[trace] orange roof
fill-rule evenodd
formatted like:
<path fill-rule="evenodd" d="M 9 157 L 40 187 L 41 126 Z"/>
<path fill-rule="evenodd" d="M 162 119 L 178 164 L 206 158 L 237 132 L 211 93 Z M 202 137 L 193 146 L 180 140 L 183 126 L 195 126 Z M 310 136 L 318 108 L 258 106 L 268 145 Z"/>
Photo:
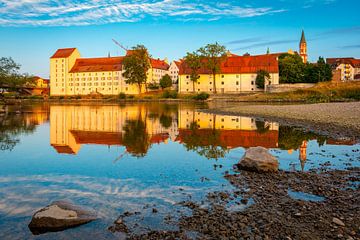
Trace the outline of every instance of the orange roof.
<path fill-rule="evenodd" d="M 344 58 L 328 58 L 326 59 L 326 63 L 332 65 L 334 67 L 336 67 L 341 64 L 349 64 L 356 68 L 360 68 L 360 59 L 356 59 L 351 57 L 348 57 Z"/>
<path fill-rule="evenodd" d="M 64 48 L 62 49 L 58 49 L 51 58 L 65 58 L 70 56 L 73 52 L 74 50 L 75 52 L 76 48 Z"/>
<path fill-rule="evenodd" d="M 150 60 L 152 68 L 160 69 L 165 70 L 167 70 L 169 68 L 169 64 L 167 64 L 164 60 L 156 59 L 151 58 Z"/>
<path fill-rule="evenodd" d="M 81 144 L 90 144 L 109 145 L 122 145 L 122 134 L 117 132 L 100 132 L 102 133 L 91 131 L 71 130 L 71 132 L 73 135 L 76 141 L 76 143 Z"/>
<path fill-rule="evenodd" d="M 226 74 L 254 73 L 255 73 L 259 70 L 265 70 L 271 73 L 278 73 L 279 71 L 277 57 L 275 54 L 267 54 L 269 55 L 246 56 L 236 56 L 228 57 L 221 65 L 221 73 Z M 187 65 L 185 61 L 180 66 L 179 74 L 191 74 L 191 69 Z M 209 70 L 203 67 L 199 70 L 199 74 L 212 74 Z"/>
<path fill-rule="evenodd" d="M 104 58 L 81 58 L 77 59 L 73 67 L 70 71 L 71 73 L 78 72 L 91 72 L 112 71 L 119 71 L 122 69 L 121 66 L 122 61 L 124 57 L 108 57 Z"/>
<path fill-rule="evenodd" d="M 178 68 L 180 68 L 182 61 L 183 60 L 177 61 L 174 60 L 174 62 Z"/>
<path fill-rule="evenodd" d="M 264 133 L 260 133 L 256 131 L 252 130 L 217 130 L 221 132 L 220 133 L 218 146 L 225 146 L 231 148 L 244 147 L 244 148 L 260 146 L 268 148 L 276 148 L 278 141 L 278 131 L 274 130 L 271 130 Z M 208 145 L 206 136 L 208 136 L 213 133 L 213 129 L 199 129 L 194 131 L 200 135 L 205 136 L 202 142 L 197 143 L 200 145 Z M 175 141 L 184 142 L 184 138 L 189 137 L 193 134 L 193 131 L 188 129 L 179 129 L 179 134 Z"/>

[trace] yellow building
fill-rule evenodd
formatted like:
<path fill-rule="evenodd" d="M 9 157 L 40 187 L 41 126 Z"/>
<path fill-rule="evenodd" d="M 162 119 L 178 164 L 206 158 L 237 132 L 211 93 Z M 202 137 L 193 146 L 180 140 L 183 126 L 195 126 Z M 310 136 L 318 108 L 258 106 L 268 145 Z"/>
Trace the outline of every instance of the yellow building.
<path fill-rule="evenodd" d="M 270 78 L 266 83 L 266 85 L 273 84 L 279 84 L 278 54 L 265 54 L 267 55 L 249 56 L 250 55 L 240 56 L 232 55 L 226 58 L 226 60 L 221 64 L 220 73 L 215 75 L 216 81 L 216 91 L 220 93 L 235 93 L 244 92 L 261 91 L 256 86 L 255 82 L 258 70 L 264 70 L 270 73 Z M 212 73 L 208 69 L 202 68 L 199 71 L 200 78 L 196 81 L 194 86 L 190 78 L 191 70 L 186 64 L 186 61 L 181 63 L 179 73 L 179 84 L 178 88 L 180 93 L 203 92 L 214 93 L 214 87 L 213 85 L 214 81 Z"/>
<path fill-rule="evenodd" d="M 50 96 L 57 96 L 87 95 L 96 93 L 106 95 L 116 95 L 120 93 L 131 94 L 138 94 L 138 87 L 134 84 L 126 84 L 123 76 L 122 61 L 124 57 L 87 58 L 80 58 L 80 52 L 75 48 L 68 48 L 64 49 L 58 49 L 50 59 Z M 153 82 L 158 83 L 162 76 L 166 74 L 169 66 L 165 60 L 155 59 L 150 59 L 151 67 L 149 70 L 147 82 L 149 83 Z"/>

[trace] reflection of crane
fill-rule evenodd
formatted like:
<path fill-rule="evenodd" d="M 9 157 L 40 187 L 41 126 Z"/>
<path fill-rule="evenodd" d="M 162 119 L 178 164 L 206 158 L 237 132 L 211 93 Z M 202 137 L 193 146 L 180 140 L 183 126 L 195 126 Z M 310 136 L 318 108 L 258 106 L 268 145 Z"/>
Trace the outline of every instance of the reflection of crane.
<path fill-rule="evenodd" d="M 126 48 L 118 42 L 116 40 L 112 39 L 113 42 L 121 48 L 125 50 L 125 51 L 129 50 Z"/>
<path fill-rule="evenodd" d="M 126 155 L 127 155 L 128 151 L 127 153 L 127 150 L 125 150 L 124 153 L 120 154 L 121 155 L 114 160 L 113 159 L 113 163 L 115 163 L 121 159 Z"/>

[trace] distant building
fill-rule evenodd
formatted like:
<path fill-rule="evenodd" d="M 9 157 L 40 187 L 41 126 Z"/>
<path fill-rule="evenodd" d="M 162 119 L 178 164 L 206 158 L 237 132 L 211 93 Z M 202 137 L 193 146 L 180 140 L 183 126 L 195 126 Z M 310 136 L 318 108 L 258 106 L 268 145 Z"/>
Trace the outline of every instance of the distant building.
<path fill-rule="evenodd" d="M 49 90 L 50 86 L 49 79 L 45 79 L 37 76 L 35 76 L 33 82 L 29 85 L 28 83 L 27 86 L 29 86 L 30 88 L 29 89 L 29 93 L 31 93 L 31 95 L 47 95 L 49 94 Z"/>
<path fill-rule="evenodd" d="M 177 86 L 179 78 L 179 70 L 181 63 L 181 61 L 174 61 L 176 60 L 172 61 L 169 67 L 168 73 L 172 80 L 173 85 Z"/>
<path fill-rule="evenodd" d="M 75 48 L 66 48 L 64 49 L 58 49 L 50 59 L 50 95 L 55 96 L 87 95 L 90 94 L 97 93 L 105 95 L 116 95 L 122 92 L 126 94 L 138 94 L 138 89 L 137 85 L 131 84 L 127 84 L 124 77 L 122 75 L 123 71 L 122 62 L 125 56 L 115 57 L 89 58 L 81 58 L 79 51 Z M 147 83 L 158 83 L 162 76 L 166 74 L 169 67 L 165 60 L 156 59 L 150 58 L 151 67 L 147 74 Z M 131 55 L 131 50 L 126 53 Z"/>
<path fill-rule="evenodd" d="M 299 54 L 301 57 L 304 63 L 307 63 L 308 59 L 307 50 L 307 43 L 305 38 L 305 34 L 303 30 L 302 32 L 301 39 L 299 45 Z"/>
<path fill-rule="evenodd" d="M 336 77 L 332 80 L 337 81 L 360 80 L 360 59 L 357 59 L 349 57 L 347 58 L 327 58 L 326 60 L 327 64 L 331 65 L 333 72 Z"/>
<path fill-rule="evenodd" d="M 264 70 L 270 73 L 270 80 L 265 84 L 279 84 L 278 54 L 264 54 L 266 55 L 249 56 L 251 55 L 242 56 L 232 55 L 228 57 L 221 65 L 219 74 L 216 74 L 216 84 L 217 92 L 222 93 L 234 93 L 258 91 L 262 91 L 263 90 L 256 87 L 255 81 L 259 70 Z M 212 93 L 214 92 L 213 85 L 213 81 L 214 81 L 212 73 L 206 68 L 202 67 L 199 71 L 200 78 L 195 83 L 195 92 L 205 92 Z M 193 83 L 190 78 L 191 70 L 187 65 L 186 62 L 182 62 L 179 71 L 179 93 L 191 93 L 193 90 Z"/>

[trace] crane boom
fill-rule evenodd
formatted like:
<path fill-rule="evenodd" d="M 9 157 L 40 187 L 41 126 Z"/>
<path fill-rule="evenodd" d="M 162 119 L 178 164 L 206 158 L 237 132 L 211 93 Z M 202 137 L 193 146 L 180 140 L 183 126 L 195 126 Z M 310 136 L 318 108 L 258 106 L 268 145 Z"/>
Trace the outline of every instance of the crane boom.
<path fill-rule="evenodd" d="M 112 39 L 113 42 L 121 48 L 125 50 L 125 51 L 129 50 L 126 48 L 114 39 Z"/>

